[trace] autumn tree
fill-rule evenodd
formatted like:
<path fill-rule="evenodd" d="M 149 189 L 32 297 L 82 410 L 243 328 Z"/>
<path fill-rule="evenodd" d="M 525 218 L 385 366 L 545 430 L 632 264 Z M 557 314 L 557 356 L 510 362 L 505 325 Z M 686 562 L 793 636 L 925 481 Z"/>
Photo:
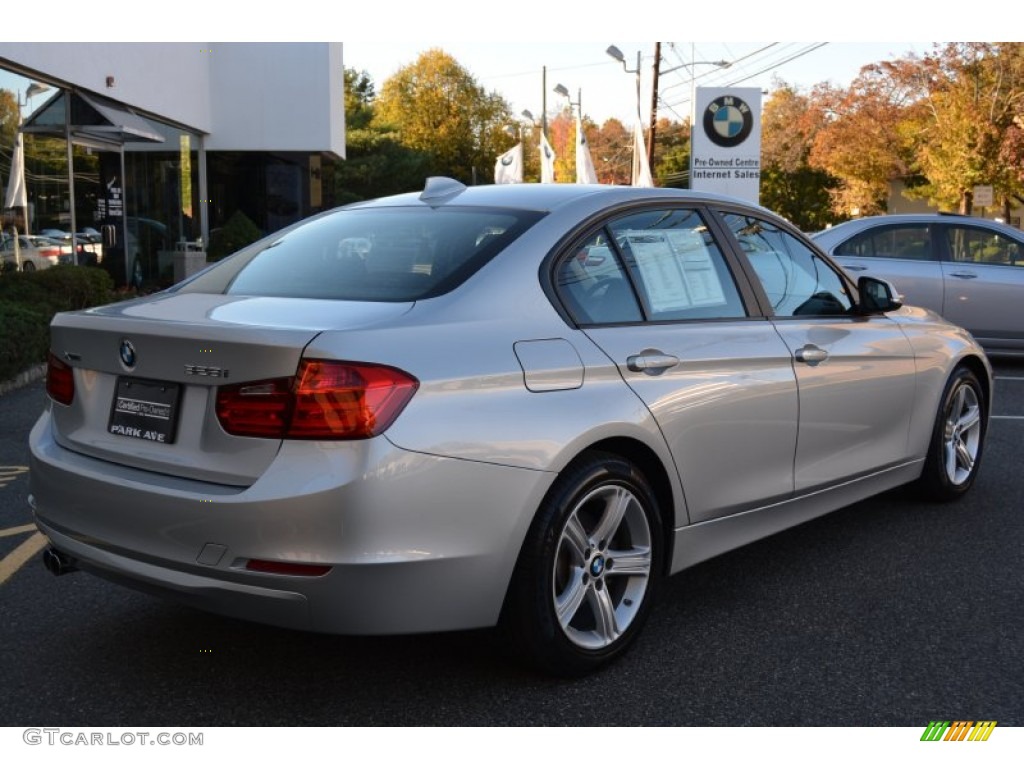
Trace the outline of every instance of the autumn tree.
<path fill-rule="evenodd" d="M 454 177 L 467 183 L 489 181 L 492 177 L 495 158 L 513 145 L 514 141 L 505 131 L 506 126 L 514 123 L 508 103 L 495 92 L 488 93 L 476 82 L 475 78 L 452 57 L 440 49 L 432 49 L 420 55 L 416 62 L 402 68 L 384 83 L 375 103 L 374 125 L 382 129 L 393 129 L 403 146 L 426 154 L 430 159 L 430 173 Z M 410 179 L 410 188 L 423 181 Z"/>
<path fill-rule="evenodd" d="M 381 196 L 406 192 L 420 184 L 430 172 L 432 160 L 427 153 L 403 145 L 395 128 L 374 125 L 375 87 L 368 74 L 351 69 L 345 69 L 346 160 L 336 165 L 334 179 L 336 200 L 342 204 Z"/>
<path fill-rule="evenodd" d="M 1024 181 L 1021 170 L 1024 159 L 1024 140 L 1021 135 L 1021 116 L 1024 112 L 1024 43 L 951 43 L 936 50 L 921 63 L 929 86 L 924 102 L 926 109 L 917 152 L 918 168 L 927 181 L 916 191 L 936 206 L 971 213 L 973 186 L 992 185 L 1008 212 L 1010 198 L 1024 193 Z"/>
<path fill-rule="evenodd" d="M 825 171 L 840 181 L 832 194 L 834 210 L 841 215 L 885 213 L 891 180 L 909 175 L 913 162 L 913 150 L 920 116 L 919 105 L 923 81 L 915 60 L 909 58 L 865 66 L 849 88 L 838 88 L 829 83 L 820 84 L 813 89 L 809 106 L 820 113 L 821 126 L 814 136 L 808 160 L 811 165 Z"/>
<path fill-rule="evenodd" d="M 587 132 L 591 154 L 599 181 L 605 184 L 631 184 L 632 135 L 617 118 L 609 118 L 600 127 Z"/>
<path fill-rule="evenodd" d="M 826 170 L 812 167 L 809 162 L 810 151 L 815 137 L 823 125 L 821 112 L 811 108 L 809 97 L 782 81 L 776 80 L 771 97 L 765 104 L 762 113 L 760 200 L 762 204 L 782 215 L 807 232 L 818 230 L 840 219 L 832 208 L 832 193 L 838 182 Z"/>

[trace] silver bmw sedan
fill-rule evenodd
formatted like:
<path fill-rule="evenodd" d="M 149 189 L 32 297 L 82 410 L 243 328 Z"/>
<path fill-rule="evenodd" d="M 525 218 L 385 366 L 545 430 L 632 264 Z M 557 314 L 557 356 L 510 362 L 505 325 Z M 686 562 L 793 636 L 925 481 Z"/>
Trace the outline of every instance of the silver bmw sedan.
<path fill-rule="evenodd" d="M 908 483 L 932 498 L 953 499 L 968 491 L 978 475 L 992 396 L 990 364 L 970 335 L 929 311 L 901 305 L 890 285 L 868 276 L 855 283 L 793 227 L 761 207 L 678 190 L 565 185 L 509 185 L 467 188 L 450 179 L 430 179 L 423 191 L 332 210 L 268 237 L 164 292 L 122 303 L 55 317 L 47 384 L 50 402 L 31 433 L 31 500 L 37 524 L 50 541 L 45 563 L 57 575 L 78 569 L 219 613 L 292 628 L 350 634 L 418 633 L 503 625 L 524 659 L 558 675 L 582 675 L 621 655 L 640 631 L 660 582 L 686 567 L 885 490 Z"/>

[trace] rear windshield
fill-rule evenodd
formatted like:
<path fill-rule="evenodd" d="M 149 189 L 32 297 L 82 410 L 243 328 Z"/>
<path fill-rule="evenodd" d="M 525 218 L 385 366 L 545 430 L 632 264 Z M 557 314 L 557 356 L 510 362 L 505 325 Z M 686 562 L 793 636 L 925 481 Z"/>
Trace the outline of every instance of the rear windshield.
<path fill-rule="evenodd" d="M 409 301 L 438 295 L 454 289 L 544 215 L 534 211 L 453 208 L 435 209 L 413 208 L 362 209 L 345 210 L 311 221 L 288 232 L 249 259 L 237 272 L 225 291 L 229 294 L 371 301 Z"/>

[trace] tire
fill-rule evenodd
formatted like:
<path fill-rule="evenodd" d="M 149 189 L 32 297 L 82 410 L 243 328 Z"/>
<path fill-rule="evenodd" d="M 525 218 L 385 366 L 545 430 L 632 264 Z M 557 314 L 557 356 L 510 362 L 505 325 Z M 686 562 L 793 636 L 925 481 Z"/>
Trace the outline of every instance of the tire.
<path fill-rule="evenodd" d="M 664 547 L 661 515 L 651 486 L 636 467 L 618 456 L 596 452 L 582 456 L 559 476 L 542 504 L 528 534 L 514 572 L 502 623 L 516 643 L 516 651 L 542 671 L 572 678 L 589 673 L 619 657 L 637 637 L 646 618 L 663 571 Z"/>
<path fill-rule="evenodd" d="M 29 261 L 24 261 L 22 264 L 22 272 L 31 272 L 35 271 L 35 266 L 33 262 Z"/>
<path fill-rule="evenodd" d="M 979 471 L 987 429 L 988 415 L 984 393 L 975 374 L 964 366 L 955 370 L 946 385 L 937 414 L 928 454 L 918 486 L 921 492 L 930 499 L 938 501 L 949 501 L 960 497 L 971 488 Z"/>

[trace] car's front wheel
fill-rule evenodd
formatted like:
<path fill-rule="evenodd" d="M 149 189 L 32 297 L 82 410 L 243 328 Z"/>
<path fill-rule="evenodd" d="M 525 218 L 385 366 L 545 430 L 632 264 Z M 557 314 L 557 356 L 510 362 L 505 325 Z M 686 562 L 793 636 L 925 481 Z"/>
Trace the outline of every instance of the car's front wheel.
<path fill-rule="evenodd" d="M 919 486 L 928 497 L 937 500 L 952 500 L 966 492 L 973 484 L 979 470 L 987 427 L 988 413 L 983 389 L 976 375 L 966 367 L 959 367 L 953 373 L 946 385 L 937 415 L 930 446 Z"/>
<path fill-rule="evenodd" d="M 662 571 L 664 552 L 661 516 L 652 488 L 637 467 L 617 456 L 594 452 L 583 457 L 562 473 L 545 499 L 530 530 L 517 565 L 506 606 L 506 623 L 529 660 L 547 672 L 569 676 L 582 675 L 606 664 L 624 652 L 638 634 L 648 612 Z"/>

